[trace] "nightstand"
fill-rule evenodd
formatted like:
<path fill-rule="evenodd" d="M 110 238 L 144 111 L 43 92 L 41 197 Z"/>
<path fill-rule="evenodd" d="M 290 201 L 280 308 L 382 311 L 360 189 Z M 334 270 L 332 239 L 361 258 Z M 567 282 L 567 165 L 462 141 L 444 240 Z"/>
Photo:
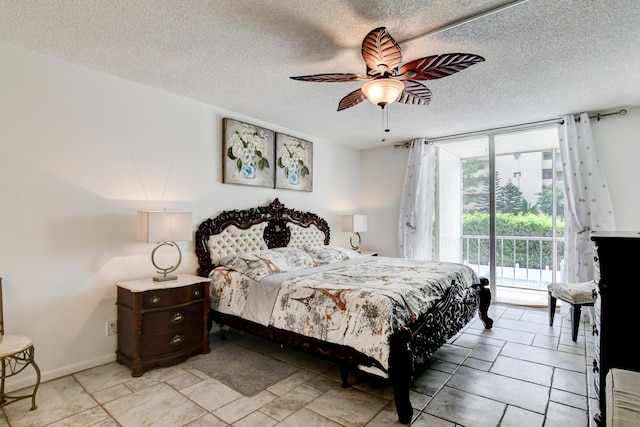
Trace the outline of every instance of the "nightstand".
<path fill-rule="evenodd" d="M 364 256 L 378 256 L 378 252 L 368 251 L 360 251 L 360 254 Z"/>
<path fill-rule="evenodd" d="M 207 324 L 210 303 L 209 292 L 209 279 L 192 275 L 178 275 L 177 280 L 162 282 L 154 282 L 151 278 L 117 283 L 118 338 L 117 361 L 130 368 L 134 377 L 140 376 L 149 368 L 156 365 L 167 366 L 184 361 L 193 353 L 209 353 L 209 348 Z"/>

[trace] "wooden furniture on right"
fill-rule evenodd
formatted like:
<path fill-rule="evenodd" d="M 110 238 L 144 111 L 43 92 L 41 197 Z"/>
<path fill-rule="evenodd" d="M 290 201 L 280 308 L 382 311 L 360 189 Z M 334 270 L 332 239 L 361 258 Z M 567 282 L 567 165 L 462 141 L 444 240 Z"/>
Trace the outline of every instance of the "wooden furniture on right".
<path fill-rule="evenodd" d="M 158 282 L 148 279 L 117 283 L 118 335 L 117 361 L 131 368 L 133 377 L 142 376 L 145 370 L 155 365 L 168 366 L 185 360 L 194 352 L 209 353 L 208 328 L 208 316 L 210 301 L 208 288 L 210 281 L 206 278 L 187 274 L 178 276 L 177 280 Z"/>
<path fill-rule="evenodd" d="M 594 279 L 598 285 L 598 294 L 594 305 L 595 319 L 594 333 L 595 339 L 595 357 L 593 361 L 594 385 L 598 397 L 601 414 L 594 416 L 600 426 L 606 418 L 606 396 L 605 392 L 606 376 L 611 368 L 619 368 L 640 372 L 640 358 L 634 346 L 633 334 L 629 332 L 630 328 L 634 328 L 638 318 L 637 310 L 640 299 L 640 280 L 634 272 L 640 256 L 640 236 L 639 232 L 607 231 L 591 232 L 591 239 L 595 245 L 594 268 Z"/>

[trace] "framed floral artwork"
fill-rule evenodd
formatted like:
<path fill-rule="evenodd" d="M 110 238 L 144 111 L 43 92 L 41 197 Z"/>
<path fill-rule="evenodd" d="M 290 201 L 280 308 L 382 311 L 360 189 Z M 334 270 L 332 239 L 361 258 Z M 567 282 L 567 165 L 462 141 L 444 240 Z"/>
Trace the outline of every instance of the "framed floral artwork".
<path fill-rule="evenodd" d="M 275 131 L 227 118 L 223 119 L 224 142 L 223 182 L 256 186 L 274 187 Z"/>
<path fill-rule="evenodd" d="M 276 133 L 276 155 L 275 178 L 275 188 L 290 189 L 306 191 L 312 191 L 313 185 L 313 146 L 311 142 L 280 133 Z"/>

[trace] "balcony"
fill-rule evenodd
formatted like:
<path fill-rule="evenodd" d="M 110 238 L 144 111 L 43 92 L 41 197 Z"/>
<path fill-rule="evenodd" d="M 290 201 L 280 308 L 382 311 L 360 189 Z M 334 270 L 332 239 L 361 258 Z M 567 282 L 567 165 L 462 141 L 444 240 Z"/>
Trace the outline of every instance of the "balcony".
<path fill-rule="evenodd" d="M 562 281 L 564 238 L 519 236 L 496 236 L 496 287 L 501 287 L 546 292 L 548 283 Z M 462 259 L 464 263 L 470 266 L 481 276 L 490 277 L 489 254 L 490 239 L 488 235 L 462 235 Z"/>

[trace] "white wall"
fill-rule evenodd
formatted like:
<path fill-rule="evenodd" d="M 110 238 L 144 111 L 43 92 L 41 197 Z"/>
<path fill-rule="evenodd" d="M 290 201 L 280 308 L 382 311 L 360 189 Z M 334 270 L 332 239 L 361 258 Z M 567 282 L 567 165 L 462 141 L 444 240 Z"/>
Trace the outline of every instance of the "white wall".
<path fill-rule="evenodd" d="M 368 232 L 361 233 L 362 239 L 361 249 L 365 251 L 377 251 L 383 256 L 398 256 L 398 220 L 400 203 L 408 155 L 408 149 L 385 146 L 378 148 L 366 150 L 361 152 L 361 213 L 368 215 Z"/>
<path fill-rule="evenodd" d="M 326 218 L 332 228 L 332 243 L 348 245 L 348 233 L 340 233 L 339 216 L 358 209 L 360 155 L 358 151 L 191 100 L 9 45 L 0 42 L 0 201 L 0 275 L 3 279 L 6 333 L 30 335 L 35 342 L 36 358 L 46 380 L 115 360 L 116 339 L 105 335 L 105 322 L 116 317 L 114 282 L 155 275 L 149 256 L 154 245 L 135 241 L 136 210 L 192 210 L 194 226 L 225 209 L 247 208 L 271 202 L 277 196 L 287 207 L 313 211 Z M 314 186 L 313 193 L 222 184 L 222 117 L 234 118 L 312 141 L 314 150 Z M 196 273 L 197 264 L 192 242 L 182 242 L 183 262 L 178 272 Z M 17 380 L 10 386 L 17 387 L 31 379 Z"/>
<path fill-rule="evenodd" d="M 637 187 L 640 182 L 640 107 L 627 108 L 628 113 L 624 116 L 609 116 L 598 121 L 592 119 L 592 130 L 602 168 L 608 181 L 617 223 L 618 230 L 640 230 L 640 192 Z M 369 224 L 368 232 L 363 234 L 363 249 L 380 251 L 384 255 L 397 256 L 397 237 L 399 206 L 409 149 L 386 146 L 362 152 L 361 198 L 363 213 L 368 215 Z"/>
<path fill-rule="evenodd" d="M 609 188 L 616 219 L 616 228 L 620 230 L 640 231 L 640 190 L 638 186 L 640 182 L 640 107 L 628 108 L 626 116 L 609 116 L 598 121 L 591 119 L 592 131 L 598 154 Z"/>

